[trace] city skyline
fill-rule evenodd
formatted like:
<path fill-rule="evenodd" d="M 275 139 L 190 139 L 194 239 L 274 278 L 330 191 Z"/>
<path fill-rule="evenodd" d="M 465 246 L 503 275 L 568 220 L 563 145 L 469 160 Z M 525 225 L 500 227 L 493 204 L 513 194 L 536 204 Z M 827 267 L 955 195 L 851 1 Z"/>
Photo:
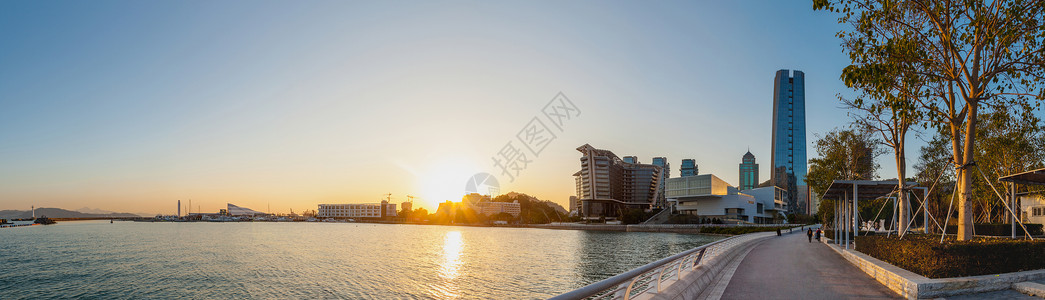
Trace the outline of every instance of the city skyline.
<path fill-rule="evenodd" d="M 679 165 L 683 158 L 694 158 L 704 174 L 734 174 L 737 156 L 749 148 L 756 157 L 770 157 L 771 73 L 779 69 L 799 69 L 808 75 L 809 139 L 848 122 L 834 95 L 850 93 L 838 79 L 839 70 L 849 63 L 833 35 L 839 27 L 833 16 L 815 13 L 804 3 L 666 3 L 653 6 L 619 3 L 592 10 L 591 3 L 462 3 L 411 8 L 382 3 L 313 2 L 309 4 L 235 2 L 199 3 L 115 1 L 56 5 L 28 2 L 0 3 L 0 41 L 10 46 L 0 50 L 0 151 L 0 210 L 31 207 L 94 208 L 115 211 L 171 214 L 175 201 L 193 199 L 194 210 L 215 211 L 229 203 L 283 212 L 312 208 L 321 203 L 371 203 L 392 192 L 395 204 L 415 195 L 415 206 L 433 210 L 440 201 L 460 199 L 469 176 L 485 171 L 498 177 L 501 192 L 518 191 L 567 206 L 574 190 L 575 146 L 589 143 L 649 162 L 656 156 Z M 513 181 L 504 176 L 489 161 L 558 92 L 564 93 L 583 111 Z M 769 178 L 768 167 L 758 177 Z"/>

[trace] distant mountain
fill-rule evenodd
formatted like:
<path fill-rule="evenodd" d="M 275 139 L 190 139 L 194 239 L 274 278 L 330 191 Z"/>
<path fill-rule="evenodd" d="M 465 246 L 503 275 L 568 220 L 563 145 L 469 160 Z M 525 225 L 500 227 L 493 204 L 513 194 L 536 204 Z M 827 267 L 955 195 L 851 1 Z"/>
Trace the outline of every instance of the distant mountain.
<path fill-rule="evenodd" d="M 541 200 L 547 205 L 555 209 L 559 212 L 563 214 L 567 214 L 570 212 L 564 208 L 564 207 L 557 203 L 549 200 Z"/>
<path fill-rule="evenodd" d="M 139 217 L 139 215 L 127 213 L 106 213 L 98 214 L 67 210 L 58 208 L 36 208 L 36 217 L 45 216 L 52 218 L 83 218 L 106 217 Z M 13 219 L 32 218 L 32 210 L 19 211 L 21 210 L 2 210 L 0 213 L 0 219 Z"/>
<path fill-rule="evenodd" d="M 84 207 L 76 210 L 75 211 L 88 214 L 112 214 L 117 212 L 112 211 L 108 211 L 100 209 L 93 209 L 88 207 Z"/>
<path fill-rule="evenodd" d="M 126 213 L 120 213 L 118 212 L 99 209 L 95 209 L 88 207 L 84 207 L 76 210 L 75 211 L 87 214 L 105 215 L 109 215 L 128 214 Z M 131 214 L 143 217 L 152 217 L 157 214 L 141 213 L 129 213 Z"/>

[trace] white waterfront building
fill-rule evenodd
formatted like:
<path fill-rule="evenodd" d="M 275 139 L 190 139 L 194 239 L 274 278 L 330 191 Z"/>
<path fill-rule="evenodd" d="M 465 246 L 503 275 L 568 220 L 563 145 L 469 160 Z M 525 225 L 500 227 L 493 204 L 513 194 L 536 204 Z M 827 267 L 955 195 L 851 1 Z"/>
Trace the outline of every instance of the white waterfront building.
<path fill-rule="evenodd" d="M 513 202 L 488 202 L 482 203 L 480 208 L 482 214 L 489 216 L 494 215 L 501 213 L 508 213 L 514 217 L 518 217 L 521 212 L 521 207 L 517 200 Z"/>
<path fill-rule="evenodd" d="M 1045 224 L 1045 195 L 1039 194 L 1031 194 L 1029 195 L 1022 195 L 1018 197 L 1021 213 L 1021 219 L 1023 223 Z"/>
<path fill-rule="evenodd" d="M 742 191 L 711 174 L 699 175 L 667 179 L 665 195 L 668 201 L 678 213 L 745 223 L 771 223 L 784 220 L 777 215 L 787 213 L 787 194 L 785 190 L 773 186 L 751 189 Z"/>
<path fill-rule="evenodd" d="M 389 203 L 385 200 L 380 203 L 364 203 L 342 204 L 319 204 L 317 212 L 317 217 L 322 218 L 372 218 L 393 217 L 397 216 L 396 208 L 396 204 Z"/>
<path fill-rule="evenodd" d="M 481 195 L 477 193 L 472 193 L 462 197 L 462 204 L 471 209 L 481 214 L 489 216 L 501 213 L 508 213 L 517 218 L 521 211 L 521 206 L 518 201 L 508 202 L 493 202 L 490 195 Z"/>

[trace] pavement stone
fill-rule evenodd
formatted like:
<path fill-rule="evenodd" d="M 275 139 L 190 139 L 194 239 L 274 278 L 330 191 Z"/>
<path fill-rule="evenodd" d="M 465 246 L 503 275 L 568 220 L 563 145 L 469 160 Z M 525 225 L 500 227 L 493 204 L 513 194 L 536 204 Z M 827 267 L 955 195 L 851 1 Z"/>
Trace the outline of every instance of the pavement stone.
<path fill-rule="evenodd" d="M 778 237 L 772 237 L 759 242 L 747 255 L 740 264 L 722 295 L 721 299 L 901 299 L 899 296 L 853 265 L 823 244 L 817 242 L 809 243 L 805 234 L 788 234 Z"/>

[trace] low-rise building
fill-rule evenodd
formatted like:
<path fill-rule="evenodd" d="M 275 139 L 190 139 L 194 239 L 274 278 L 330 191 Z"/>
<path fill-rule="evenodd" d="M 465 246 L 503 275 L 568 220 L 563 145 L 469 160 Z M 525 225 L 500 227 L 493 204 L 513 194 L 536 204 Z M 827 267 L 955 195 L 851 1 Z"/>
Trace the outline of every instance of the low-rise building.
<path fill-rule="evenodd" d="M 1022 195 L 1018 197 L 1022 216 L 1021 221 L 1024 223 L 1045 224 L 1045 195 L 1039 194 L 1031 194 L 1029 195 Z"/>
<path fill-rule="evenodd" d="M 396 204 L 390 203 L 383 201 L 380 203 L 364 203 L 342 204 L 319 204 L 317 212 L 317 217 L 324 218 L 373 218 L 392 217 L 397 216 L 396 208 Z"/>
<path fill-rule="evenodd" d="M 496 215 L 502 213 L 506 213 L 510 214 L 514 217 L 518 217 L 521 212 L 521 207 L 517 200 L 516 202 L 483 202 L 480 206 L 482 214 L 488 216 Z"/>
<path fill-rule="evenodd" d="M 741 191 L 712 174 L 704 174 L 693 176 L 674 178 L 668 178 L 666 186 L 666 196 L 677 213 L 694 215 L 702 217 L 716 218 L 728 221 L 746 223 L 773 223 L 784 220 L 779 216 L 785 213 L 787 208 L 786 191 L 780 188 L 772 186 Z"/>

